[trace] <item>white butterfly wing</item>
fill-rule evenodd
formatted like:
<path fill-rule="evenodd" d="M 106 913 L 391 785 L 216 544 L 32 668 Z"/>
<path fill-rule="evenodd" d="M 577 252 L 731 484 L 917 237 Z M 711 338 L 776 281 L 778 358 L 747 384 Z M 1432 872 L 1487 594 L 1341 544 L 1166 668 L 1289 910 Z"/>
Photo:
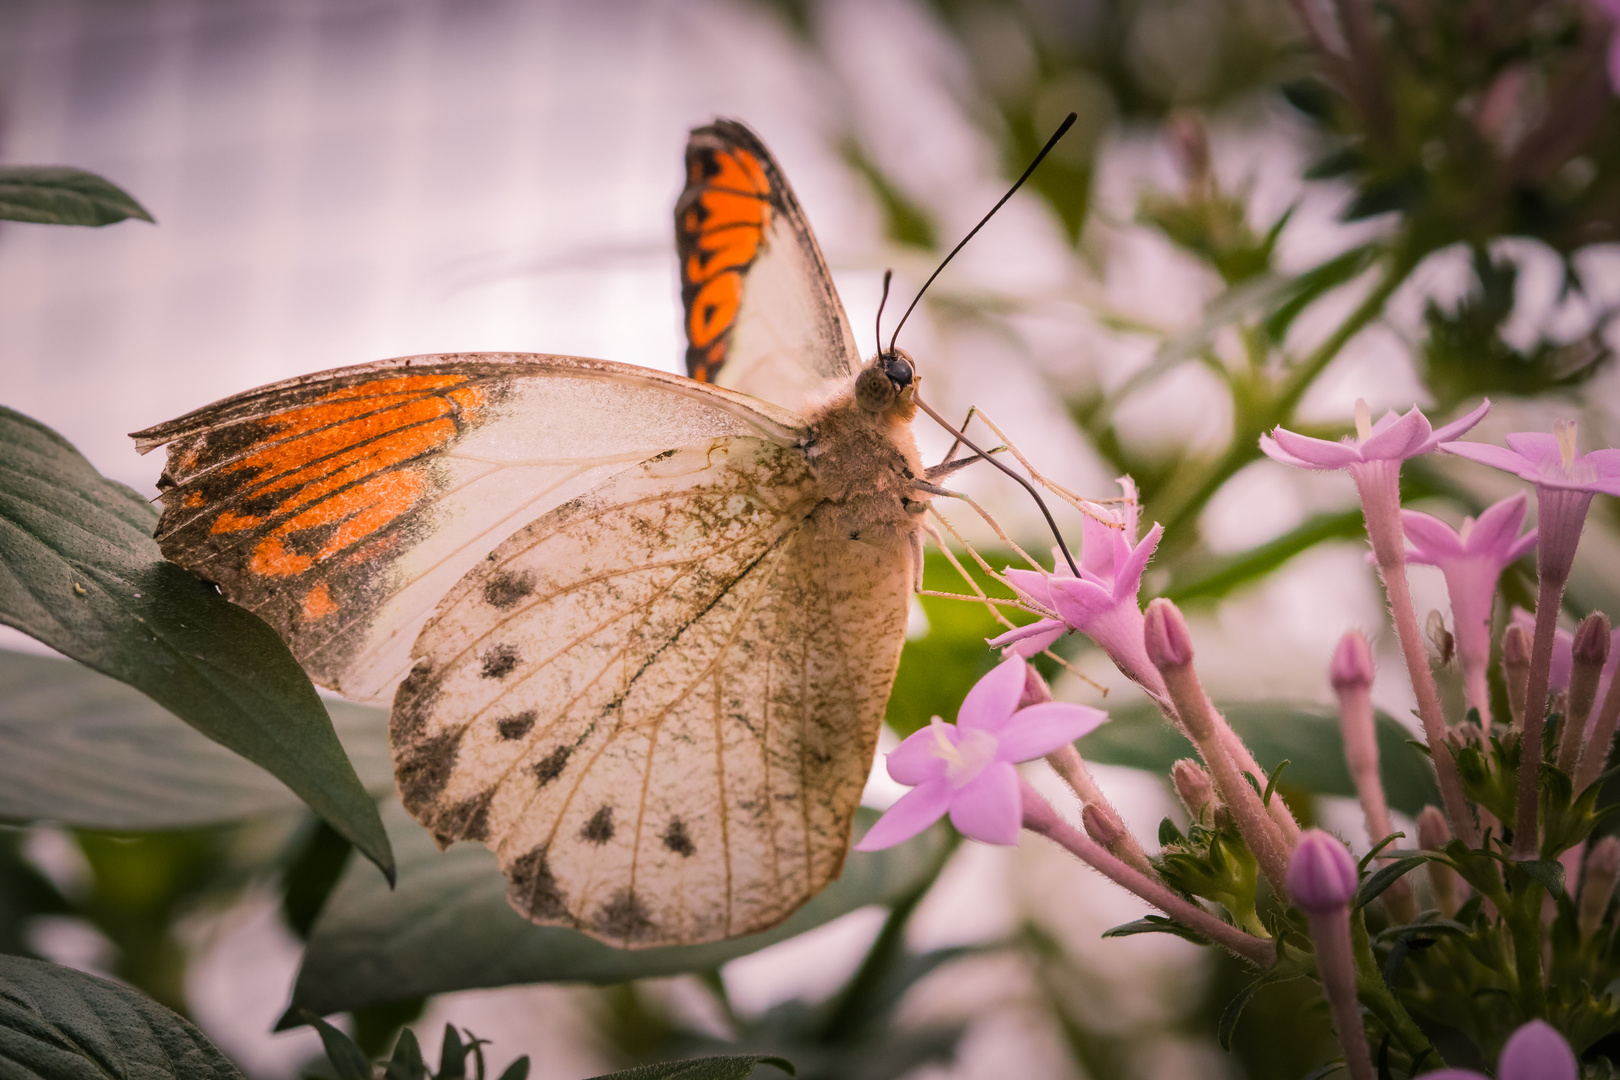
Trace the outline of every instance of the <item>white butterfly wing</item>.
<path fill-rule="evenodd" d="M 740 122 L 722 120 L 692 132 L 686 150 L 687 184 L 677 204 L 675 216 L 687 334 L 687 371 L 696 379 L 731 388 L 801 411 L 824 395 L 830 382 L 846 380 L 861 363 L 856 343 L 817 242 L 790 186 L 760 140 Z"/>
<path fill-rule="evenodd" d="M 903 640 L 911 571 L 909 546 L 862 544 L 820 520 L 818 488 L 803 451 L 760 438 L 729 436 L 690 446 L 627 470 L 585 496 L 558 507 L 502 544 L 447 596 L 416 644 L 417 665 L 398 693 L 391 722 L 398 780 L 407 807 L 442 839 L 482 839 L 499 854 L 514 907 L 536 922 L 573 926 L 616 945 L 638 947 L 713 941 L 763 929 L 783 919 L 839 873 Z"/>
<path fill-rule="evenodd" d="M 359 699 L 388 700 L 410 667 L 410 647 L 438 601 L 502 540 L 548 510 L 661 451 L 717 437 L 751 434 L 788 446 L 804 439 L 802 418 L 767 404 L 675 376 L 626 365 L 567 357 L 520 354 L 457 354 L 413 357 L 320 373 L 240 395 L 135 435 L 142 451 L 169 443 L 158 538 L 165 555 L 220 585 L 225 594 L 275 626 L 316 681 Z"/>

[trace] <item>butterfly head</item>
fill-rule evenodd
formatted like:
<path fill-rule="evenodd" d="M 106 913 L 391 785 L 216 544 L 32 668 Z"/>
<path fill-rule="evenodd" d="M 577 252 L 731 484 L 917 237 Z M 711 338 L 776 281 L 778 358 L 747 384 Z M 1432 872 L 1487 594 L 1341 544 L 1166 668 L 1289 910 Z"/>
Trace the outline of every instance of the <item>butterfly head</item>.
<path fill-rule="evenodd" d="M 855 398 L 858 405 L 867 412 L 878 414 L 894 411 L 909 412 L 919 379 L 914 361 L 905 350 L 891 349 L 876 357 L 863 368 L 857 377 L 855 385 Z"/>

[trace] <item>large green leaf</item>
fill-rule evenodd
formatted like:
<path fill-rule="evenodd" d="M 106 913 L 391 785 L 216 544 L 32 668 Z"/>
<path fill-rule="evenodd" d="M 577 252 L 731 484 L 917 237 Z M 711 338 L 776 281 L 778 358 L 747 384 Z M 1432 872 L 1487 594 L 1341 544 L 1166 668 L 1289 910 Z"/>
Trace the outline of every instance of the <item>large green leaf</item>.
<path fill-rule="evenodd" d="M 136 991 L 74 970 L 31 959 L 0 955 L 0 1075 L 10 1080 L 241 1080 L 242 1075 L 193 1024 Z"/>
<path fill-rule="evenodd" d="M 0 819 L 23 821 L 44 819 L 97 830 L 153 830 L 195 827 L 237 820 L 256 813 L 292 809 L 302 805 L 295 795 L 264 770 L 203 736 L 138 691 L 71 660 L 0 650 Z M 367 790 L 380 797 L 394 789 L 387 742 L 387 713 L 381 708 L 328 700 L 326 704 L 345 749 Z"/>
<path fill-rule="evenodd" d="M 392 858 L 375 803 L 354 773 L 312 684 L 273 629 L 186 570 L 164 559 L 151 536 L 157 514 L 136 492 L 103 478 L 66 440 L 37 422 L 0 406 L 0 619 L 63 653 L 142 691 L 205 735 L 270 771 L 390 875 Z"/>
<path fill-rule="evenodd" d="M 1330 709 L 1310 704 L 1252 702 L 1219 704 L 1220 709 L 1253 752 L 1259 764 L 1269 772 L 1285 759 L 1289 762 L 1281 782 L 1322 795 L 1355 796 L 1355 789 L 1344 762 L 1342 741 L 1336 716 Z M 1197 756 L 1190 743 L 1149 705 L 1139 704 L 1109 711 L 1112 719 L 1077 744 L 1083 756 L 1093 762 L 1131 766 L 1166 776 L 1175 759 Z M 1390 806 L 1408 814 L 1415 814 L 1425 805 L 1439 802 L 1429 759 L 1409 745 L 1410 733 L 1392 718 L 1380 712 L 1377 722 L 1381 772 Z"/>
<path fill-rule="evenodd" d="M 135 199 L 105 179 L 87 171 L 68 167 L 0 167 L 0 219 L 49 224 L 99 226 L 135 217 L 149 222 L 155 220 Z"/>
<path fill-rule="evenodd" d="M 534 926 L 515 913 L 505 901 L 506 884 L 492 853 L 480 844 L 458 844 L 443 852 L 396 802 L 385 805 L 384 814 L 399 860 L 399 886 L 391 893 L 375 876 L 348 869 L 311 930 L 288 1016 L 300 1008 L 320 1014 L 454 990 L 543 982 L 615 983 L 637 978 L 708 969 L 824 923 L 865 905 L 891 903 L 932 879 L 950 846 L 946 832 L 940 825 L 905 845 L 874 854 L 851 852 L 839 879 L 778 927 L 759 934 L 709 945 L 630 950 L 613 948 L 572 930 Z M 857 833 L 869 827 L 876 814 L 863 809 L 857 818 Z"/>
<path fill-rule="evenodd" d="M 757 1065 L 764 1064 L 772 1066 L 794 1076 L 794 1067 L 781 1057 L 754 1055 L 741 1055 L 703 1058 L 646 1065 L 594 1078 L 594 1080 L 748 1080 Z"/>

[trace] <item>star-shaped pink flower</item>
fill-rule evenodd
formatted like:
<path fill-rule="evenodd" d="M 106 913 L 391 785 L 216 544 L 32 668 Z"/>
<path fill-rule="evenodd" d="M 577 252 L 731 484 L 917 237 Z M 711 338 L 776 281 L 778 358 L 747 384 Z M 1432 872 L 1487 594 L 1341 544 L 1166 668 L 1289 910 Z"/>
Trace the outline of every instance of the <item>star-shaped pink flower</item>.
<path fill-rule="evenodd" d="M 1535 548 L 1536 530 L 1520 535 L 1528 501 L 1522 493 L 1492 504 L 1476 519 L 1465 518 L 1460 531 L 1427 514 L 1403 509 L 1402 522 L 1408 544 L 1407 562 L 1438 567 L 1444 575 L 1452 607 L 1457 653 L 1463 670 L 1469 705 L 1479 709 L 1482 720 L 1489 722 L 1488 670 L 1490 647 L 1489 635 L 1494 598 L 1502 570 Z"/>
<path fill-rule="evenodd" d="M 1124 674 L 1158 696 L 1164 696 L 1164 683 L 1143 649 L 1143 618 L 1138 597 L 1143 573 L 1164 533 L 1158 523 L 1138 542 L 1136 538 L 1139 511 L 1134 483 L 1126 476 L 1119 480 L 1127 498 L 1119 511 L 1093 504 L 1083 524 L 1079 578 L 1073 576 L 1059 560 L 1055 572 L 1009 569 L 1004 573 L 1008 583 L 1026 599 L 1058 615 L 1006 633 L 988 642 L 993 647 L 1011 647 L 1015 654 L 1030 655 L 1047 646 L 1069 628 L 1085 634 L 1101 647 Z"/>
<path fill-rule="evenodd" d="M 948 813 L 956 830 L 971 838 L 999 845 L 1014 845 L 1022 825 L 1022 802 L 1015 764 L 1044 756 L 1094 730 L 1108 718 L 1103 711 L 1075 704 L 1048 702 L 1018 708 L 1026 686 L 1027 661 L 1014 654 L 989 672 L 966 695 L 954 726 L 935 717 L 930 726 L 912 734 L 885 758 L 892 779 L 914 787 L 888 810 L 856 846 L 856 850 L 871 851 L 889 847 L 915 836 Z"/>
<path fill-rule="evenodd" d="M 1490 409 L 1490 400 L 1484 400 L 1476 409 L 1458 420 L 1437 430 L 1432 428 L 1424 414 L 1415 407 L 1402 416 L 1390 410 L 1374 424 L 1364 402 L 1357 401 L 1357 436 L 1336 442 L 1306 436 L 1278 427 L 1270 435 L 1260 436 L 1260 448 L 1270 457 L 1285 464 L 1316 470 L 1332 470 L 1388 461 L 1397 462 L 1432 451 L 1442 443 L 1464 433 L 1478 423 Z"/>

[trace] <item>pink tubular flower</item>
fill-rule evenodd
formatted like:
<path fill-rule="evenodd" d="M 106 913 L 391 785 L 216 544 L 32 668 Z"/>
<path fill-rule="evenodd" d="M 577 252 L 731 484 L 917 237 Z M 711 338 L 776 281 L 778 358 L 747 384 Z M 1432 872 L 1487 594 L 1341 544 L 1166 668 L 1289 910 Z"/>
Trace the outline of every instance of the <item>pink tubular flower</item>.
<path fill-rule="evenodd" d="M 1552 434 L 1533 432 L 1508 434 L 1506 449 L 1485 443 L 1447 442 L 1440 449 L 1516 475 L 1536 485 L 1538 500 L 1538 573 L 1562 582 L 1567 578 L 1592 497 L 1599 493 L 1620 496 L 1620 449 L 1604 449 L 1581 455 L 1576 447 L 1577 427 L 1573 421 L 1558 421 Z"/>
<path fill-rule="evenodd" d="M 1350 469 L 1379 462 L 1397 462 L 1432 451 L 1442 443 L 1467 431 L 1482 419 L 1491 406 L 1486 399 L 1473 412 L 1435 431 L 1422 412 L 1415 407 L 1402 416 L 1390 410 L 1375 424 L 1370 422 L 1370 414 L 1364 401 L 1358 401 L 1356 409 L 1357 437 L 1335 442 L 1305 436 L 1277 427 L 1270 436 L 1260 436 L 1260 448 L 1270 457 L 1282 463 L 1315 470 Z"/>
<path fill-rule="evenodd" d="M 1518 1028 L 1509 1038 L 1502 1051 L 1496 1073 L 1497 1080 L 1577 1080 L 1579 1070 L 1576 1056 L 1568 1043 L 1552 1026 L 1541 1020 L 1533 1020 Z M 1423 1080 L 1489 1080 L 1474 1070 L 1459 1069 L 1444 1069 L 1422 1074 Z"/>
<path fill-rule="evenodd" d="M 1458 531 L 1438 519 L 1419 512 L 1402 510 L 1402 521 L 1408 545 L 1407 562 L 1438 567 L 1443 574 L 1451 602 L 1458 656 L 1463 670 L 1469 705 L 1479 709 L 1482 720 L 1490 722 L 1487 682 L 1490 648 L 1489 634 L 1493 601 L 1502 570 L 1528 553 L 1536 545 L 1536 529 L 1519 536 L 1526 510 L 1526 497 L 1520 493 L 1491 505 L 1476 519 L 1466 518 Z"/>
<path fill-rule="evenodd" d="M 1127 499 L 1119 511 L 1092 504 L 1083 524 L 1079 578 L 1072 575 L 1060 561 L 1056 573 L 1010 569 L 1005 572 L 1009 584 L 1028 600 L 1056 613 L 1058 619 L 1045 619 L 990 640 L 991 647 L 1011 646 L 1014 652 L 1026 656 L 1047 646 L 1068 628 L 1089 636 L 1125 675 L 1160 697 L 1164 696 L 1164 683 L 1142 649 L 1143 621 L 1138 598 L 1142 575 L 1162 536 L 1162 527 L 1156 524 L 1139 542 L 1136 538 L 1139 510 L 1134 482 L 1128 477 L 1118 479 Z"/>
<path fill-rule="evenodd" d="M 917 835 L 948 812 L 956 830 L 971 838 L 1003 846 L 1016 843 L 1023 816 L 1016 763 L 1042 757 L 1094 730 L 1108 718 L 1101 710 L 1067 703 L 1049 702 L 1018 708 L 1027 684 L 1027 661 L 1014 654 L 989 672 L 966 695 L 954 726 L 935 717 L 930 726 L 911 735 L 885 758 L 891 778 L 914 789 L 899 799 L 858 843 L 856 850 L 871 851 L 890 847 Z"/>

